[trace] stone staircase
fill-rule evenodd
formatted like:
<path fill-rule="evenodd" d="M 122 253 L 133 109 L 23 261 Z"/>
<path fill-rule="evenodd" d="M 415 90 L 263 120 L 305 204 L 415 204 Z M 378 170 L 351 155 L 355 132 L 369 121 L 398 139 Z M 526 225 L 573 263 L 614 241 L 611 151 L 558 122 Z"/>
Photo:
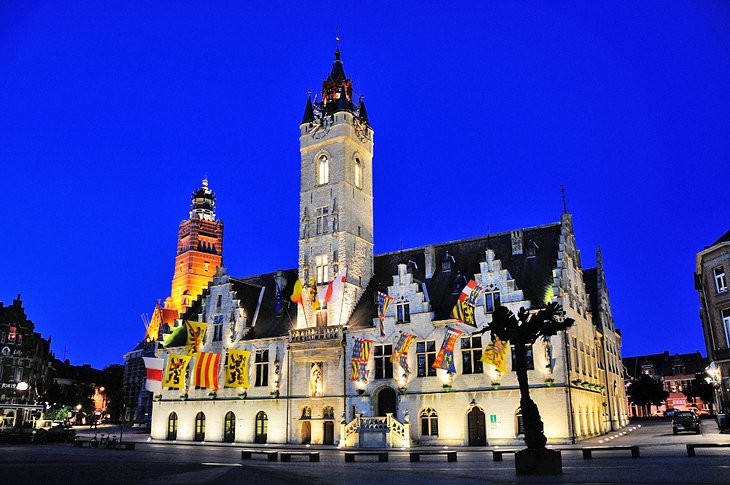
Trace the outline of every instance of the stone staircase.
<path fill-rule="evenodd" d="M 372 417 L 359 414 L 350 422 L 341 425 L 340 442 L 340 447 L 385 448 L 391 448 L 410 447 L 410 422 L 402 423 L 393 417 L 392 413 L 387 413 L 385 417 Z"/>

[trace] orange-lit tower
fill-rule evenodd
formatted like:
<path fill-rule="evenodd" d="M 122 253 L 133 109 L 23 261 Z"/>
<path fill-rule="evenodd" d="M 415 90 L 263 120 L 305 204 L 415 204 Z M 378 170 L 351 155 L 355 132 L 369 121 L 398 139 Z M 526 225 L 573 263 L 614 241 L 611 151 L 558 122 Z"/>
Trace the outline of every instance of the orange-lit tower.
<path fill-rule="evenodd" d="M 176 310 L 181 316 L 213 278 L 218 267 L 222 265 L 223 231 L 223 221 L 215 219 L 216 197 L 214 192 L 208 188 L 208 179 L 203 179 L 202 187 L 193 192 L 189 219 L 182 221 L 179 227 L 177 251 L 174 274 L 172 284 L 171 296 L 165 301 L 165 308 Z"/>

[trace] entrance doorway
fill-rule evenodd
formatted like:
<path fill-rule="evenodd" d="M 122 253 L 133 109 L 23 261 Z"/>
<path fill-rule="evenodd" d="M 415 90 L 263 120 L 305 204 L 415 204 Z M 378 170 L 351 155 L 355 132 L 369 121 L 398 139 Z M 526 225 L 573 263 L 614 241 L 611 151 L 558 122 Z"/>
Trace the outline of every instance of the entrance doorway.
<path fill-rule="evenodd" d="M 468 414 L 468 428 L 469 446 L 486 446 L 486 430 L 485 425 L 486 425 L 484 412 L 479 408 L 475 406 Z"/>
<path fill-rule="evenodd" d="M 234 413 L 229 411 L 225 416 L 224 425 L 224 442 L 233 443 L 235 440 L 235 422 L 236 418 Z"/>
<path fill-rule="evenodd" d="M 390 387 L 384 387 L 378 392 L 377 397 L 376 416 L 386 416 L 387 413 L 392 413 L 395 417 L 397 409 L 397 396 L 395 390 Z"/>
<path fill-rule="evenodd" d="M 328 445 L 334 445 L 334 421 L 324 421 L 324 435 L 323 444 Z"/>
<path fill-rule="evenodd" d="M 255 443 L 260 444 L 264 444 L 267 442 L 268 424 L 268 418 L 265 412 L 261 411 L 256 415 L 255 424 Z"/>
<path fill-rule="evenodd" d="M 301 421 L 301 444 L 311 444 L 311 421 Z"/>

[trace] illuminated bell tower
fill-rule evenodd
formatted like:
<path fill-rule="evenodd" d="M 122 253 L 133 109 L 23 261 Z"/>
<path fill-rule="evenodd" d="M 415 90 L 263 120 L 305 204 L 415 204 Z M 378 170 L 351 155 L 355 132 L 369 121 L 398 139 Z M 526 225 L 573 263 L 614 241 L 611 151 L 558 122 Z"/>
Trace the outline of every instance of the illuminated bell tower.
<path fill-rule="evenodd" d="M 175 309 L 181 316 L 213 278 L 218 268 L 222 264 L 223 222 L 215 219 L 216 197 L 214 192 L 208 188 L 208 179 L 203 179 L 201 187 L 193 192 L 189 219 L 182 221 L 179 227 L 177 250 L 171 295 L 165 302 L 165 308 Z"/>
<path fill-rule="evenodd" d="M 337 49 L 331 72 L 323 82 L 321 97 L 308 98 L 300 128 L 301 175 L 300 210 L 299 277 L 304 284 L 308 300 L 312 279 L 316 279 L 323 306 L 324 288 L 337 272 L 347 266 L 347 278 L 343 297 L 328 303 L 326 309 L 315 313 L 309 302 L 299 316 L 298 327 L 345 324 L 373 275 L 373 204 L 372 171 L 373 133 L 362 96 L 356 104 L 352 97 L 352 81 L 345 75 L 339 50 Z"/>

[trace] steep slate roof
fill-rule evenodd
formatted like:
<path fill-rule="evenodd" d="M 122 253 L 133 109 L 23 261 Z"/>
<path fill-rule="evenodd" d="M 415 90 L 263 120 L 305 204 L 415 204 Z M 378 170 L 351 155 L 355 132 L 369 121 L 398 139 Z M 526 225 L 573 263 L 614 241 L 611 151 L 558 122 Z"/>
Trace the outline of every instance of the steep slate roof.
<path fill-rule="evenodd" d="M 714 246 L 723 242 L 730 242 L 730 230 L 728 230 L 725 234 L 721 236 L 718 240 L 714 242 L 711 246 Z"/>
<path fill-rule="evenodd" d="M 431 278 L 425 279 L 426 247 L 383 254 L 375 257 L 375 274 L 348 323 L 348 327 L 355 329 L 372 327 L 372 319 L 377 317 L 375 305 L 375 293 L 393 284 L 393 276 L 398 274 L 397 264 L 409 264 L 409 260 L 416 263 L 417 268 L 413 267 L 414 282 L 425 283 L 435 320 L 448 319 L 463 285 L 480 272 L 480 263 L 486 260 L 486 249 L 492 249 L 495 253 L 495 258 L 501 261 L 503 269 L 507 270 L 515 281 L 517 289 L 523 290 L 524 297 L 535 306 L 542 305 L 547 288 L 553 285 L 553 270 L 557 265 L 561 226 L 559 222 L 547 225 L 523 229 L 524 253 L 512 255 L 511 232 L 433 245 L 434 257 L 434 272 Z M 442 263 L 448 253 L 453 259 L 451 271 L 442 271 Z M 537 245 L 535 257 L 528 257 L 526 251 L 528 244 Z"/>
<path fill-rule="evenodd" d="M 276 272 L 262 274 L 239 279 L 238 284 L 254 285 L 258 288 L 254 295 L 250 290 L 240 294 L 237 289 L 237 296 L 245 307 L 251 321 L 252 321 L 260 293 L 260 288 L 265 286 L 265 289 L 253 330 L 249 335 L 249 339 L 274 337 L 288 335 L 289 330 L 295 327 L 297 316 L 297 305 L 290 301 L 294 285 L 298 277 L 298 269 L 283 270 L 284 277 L 287 281 L 282 291 L 282 311 L 278 316 L 275 311 L 275 295 L 276 291 L 275 282 Z"/>
<path fill-rule="evenodd" d="M 598 300 L 597 296 L 598 292 L 598 275 L 597 268 L 583 269 L 583 279 L 586 291 L 590 299 L 590 307 L 592 311 L 594 325 L 601 331 L 603 331 L 603 327 L 598 310 Z"/>
<path fill-rule="evenodd" d="M 643 364 L 647 362 L 651 363 L 656 373 L 662 376 L 670 376 L 674 375 L 673 363 L 677 357 L 685 365 L 685 371 L 682 375 L 691 375 L 703 372 L 705 368 L 709 363 L 708 359 L 702 356 L 699 352 L 684 354 L 678 354 L 670 355 L 667 350 L 660 354 L 654 354 L 630 357 L 624 357 L 622 361 L 627 370 L 628 374 L 633 377 L 638 377 L 641 373 Z"/>

